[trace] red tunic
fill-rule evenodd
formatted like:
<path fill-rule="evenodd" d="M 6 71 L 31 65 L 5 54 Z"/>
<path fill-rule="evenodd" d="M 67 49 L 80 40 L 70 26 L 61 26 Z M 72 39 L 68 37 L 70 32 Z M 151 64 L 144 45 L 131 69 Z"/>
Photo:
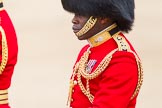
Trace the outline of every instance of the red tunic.
<path fill-rule="evenodd" d="M 90 86 L 90 91 L 93 96 L 94 96 L 94 100 L 92 104 L 88 99 L 87 96 L 84 95 L 80 88 L 78 84 L 74 86 L 72 96 L 72 101 L 70 105 L 73 108 L 135 108 L 137 95 L 132 100 L 131 98 L 137 86 L 138 78 L 138 68 L 137 63 L 135 57 L 132 53 L 125 51 L 118 51 L 113 54 L 113 55 L 111 60 L 108 66 L 105 70 L 105 71 L 100 74 L 97 78 L 90 80 L 89 84 Z M 90 49 L 91 53 L 89 57 L 89 60 L 95 60 L 97 61 L 93 68 L 92 67 L 92 72 L 93 72 L 104 57 L 113 50 L 119 47 L 113 38 L 112 38 L 107 41 L 99 46 L 93 47 Z M 76 62 L 78 62 L 83 54 L 87 49 L 90 45 L 85 45 L 82 49 L 79 54 Z M 82 76 L 82 82 L 84 86 L 86 85 L 86 81 Z M 134 51 L 133 47 L 131 45 L 127 40 L 128 44 L 129 44 L 132 51 Z M 125 38 L 121 32 L 120 34 L 121 36 Z M 77 76 L 75 76 L 74 80 L 77 80 Z"/>
<path fill-rule="evenodd" d="M 0 76 L 0 91 L 5 90 L 6 90 L 10 87 L 12 74 L 13 74 L 14 68 L 17 61 L 17 58 L 18 48 L 16 34 L 12 23 L 6 11 L 5 10 L 1 10 L 0 13 L 0 17 L 1 21 L 0 22 L 0 26 L 3 30 L 5 33 L 6 38 L 7 42 L 8 52 L 8 58 L 7 63 L 4 70 Z M 2 40 L 2 31 L 0 34 L 0 61 L 2 61 L 2 42 L 1 44 Z M 8 103 L 4 104 L 0 104 L 0 105 L 0 108 L 10 108 L 8 104 Z M 0 100 L 0 103 L 3 101 L 4 100 Z M 2 94 L 1 94 L 0 97 L 4 95 Z"/>

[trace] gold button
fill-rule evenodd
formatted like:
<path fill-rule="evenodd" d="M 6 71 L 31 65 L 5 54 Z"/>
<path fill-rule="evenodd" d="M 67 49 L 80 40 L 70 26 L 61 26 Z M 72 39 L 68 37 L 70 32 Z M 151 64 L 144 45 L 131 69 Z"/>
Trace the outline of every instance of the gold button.
<path fill-rule="evenodd" d="M 73 99 L 71 99 L 71 102 L 73 102 Z"/>
<path fill-rule="evenodd" d="M 74 85 L 77 85 L 77 81 L 75 79 L 74 81 Z"/>

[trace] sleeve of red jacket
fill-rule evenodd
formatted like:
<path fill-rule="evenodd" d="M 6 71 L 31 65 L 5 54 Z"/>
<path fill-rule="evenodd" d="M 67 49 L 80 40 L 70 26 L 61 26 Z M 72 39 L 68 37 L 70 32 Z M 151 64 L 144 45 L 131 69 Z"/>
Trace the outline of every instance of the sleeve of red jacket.
<path fill-rule="evenodd" d="M 5 105 L 0 105 L 0 108 L 10 108 L 8 104 L 3 104 Z"/>
<path fill-rule="evenodd" d="M 137 78 L 138 80 L 137 74 L 138 76 L 137 67 L 137 66 L 135 58 L 133 54 L 128 52 L 124 52 L 120 51 L 122 52 L 117 52 L 114 54 L 109 66 L 103 74 L 101 80 L 99 84 L 99 90 L 96 94 L 94 98 L 93 107 L 91 108 L 127 108 L 129 104 L 131 97 L 133 94 L 137 84 Z"/>
<path fill-rule="evenodd" d="M 1 20 L 0 27 L 1 27 L 0 32 L 0 62 L 1 64 L 2 58 L 2 36 L 5 36 L 6 37 L 8 52 L 8 56 L 7 63 L 4 70 L 3 71 L 0 75 L 0 108 L 10 108 L 8 102 L 8 88 L 10 87 L 12 76 L 16 62 L 17 62 L 17 58 L 18 50 L 17 39 L 15 31 L 12 23 L 6 11 L 5 10 L 1 10 L 0 13 Z"/>

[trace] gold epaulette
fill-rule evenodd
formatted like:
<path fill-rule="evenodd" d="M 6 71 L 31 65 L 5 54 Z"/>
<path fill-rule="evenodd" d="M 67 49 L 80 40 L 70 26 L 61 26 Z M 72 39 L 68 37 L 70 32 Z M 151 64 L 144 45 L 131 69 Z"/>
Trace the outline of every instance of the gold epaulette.
<path fill-rule="evenodd" d="M 118 46 L 118 51 L 125 51 L 133 53 L 133 54 L 135 57 L 137 63 L 138 69 L 138 82 L 135 90 L 131 98 L 131 101 L 134 97 L 138 96 L 136 95 L 138 94 L 143 82 L 143 70 L 141 61 L 135 52 L 130 49 L 130 45 L 128 43 L 125 38 L 119 35 L 116 35 L 113 37 L 116 42 Z"/>
<path fill-rule="evenodd" d="M 0 104 L 8 104 L 8 90 L 0 90 Z"/>
<path fill-rule="evenodd" d="M 113 36 L 113 37 L 116 42 L 118 46 L 119 51 L 130 51 L 130 47 L 128 43 L 125 38 L 119 35 L 117 35 Z"/>
<path fill-rule="evenodd" d="M 0 76 L 4 70 L 8 60 L 8 48 L 7 41 L 4 29 L 3 30 L 2 26 L 0 26 L 0 33 L 2 37 L 1 43 L 2 49 L 2 58 L 0 66 Z"/>

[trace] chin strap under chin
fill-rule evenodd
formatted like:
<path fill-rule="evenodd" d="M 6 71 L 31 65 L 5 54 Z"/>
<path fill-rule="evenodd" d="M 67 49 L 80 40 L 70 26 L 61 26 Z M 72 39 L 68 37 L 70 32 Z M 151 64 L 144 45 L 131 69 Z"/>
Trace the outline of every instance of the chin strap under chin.
<path fill-rule="evenodd" d="M 83 27 L 80 31 L 76 33 L 76 36 L 80 37 L 81 36 L 88 32 L 93 26 L 94 28 L 95 23 L 96 25 L 97 19 L 98 18 L 96 18 L 92 16 L 91 16 L 88 21 L 87 21 Z"/>

